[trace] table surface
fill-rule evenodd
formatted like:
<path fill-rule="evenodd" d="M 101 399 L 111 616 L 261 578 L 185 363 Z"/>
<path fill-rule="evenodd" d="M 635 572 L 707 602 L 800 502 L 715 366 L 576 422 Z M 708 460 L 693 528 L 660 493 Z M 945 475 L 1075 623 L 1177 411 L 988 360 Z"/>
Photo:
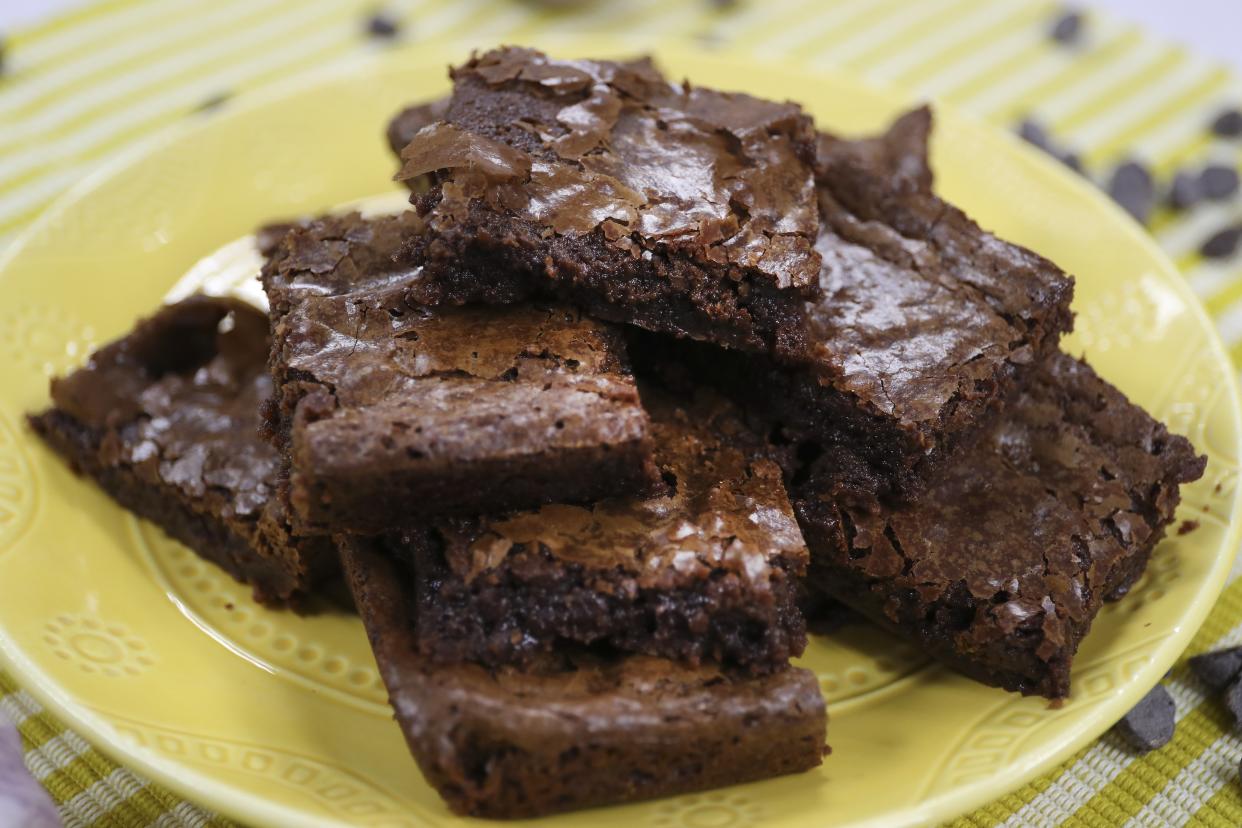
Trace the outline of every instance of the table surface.
<path fill-rule="evenodd" d="M 867 76 L 874 68 L 881 79 L 915 78 L 921 94 L 937 95 L 1008 128 L 1017 117 L 1031 113 L 1053 128 L 1054 137 L 1084 154 L 1092 178 L 1103 180 L 1111 166 L 1130 152 L 1148 160 L 1162 177 L 1181 164 L 1199 164 L 1210 158 L 1238 164 L 1239 147 L 1201 139 L 1202 126 L 1222 104 L 1242 105 L 1242 83 L 1214 72 L 1212 61 L 1229 62 L 1242 73 L 1242 0 L 1092 0 L 1077 5 L 1113 11 L 1109 37 L 1119 40 L 1132 20 L 1146 27 L 1143 45 L 1109 63 L 1102 59 L 1077 74 L 1078 83 L 1057 83 L 1072 59 L 1092 63 L 1091 42 L 1081 56 L 1035 53 L 1027 66 L 1007 65 L 1004 83 L 981 80 L 1004 54 L 985 54 L 992 43 L 956 63 L 942 59 L 928 78 L 912 73 L 907 54 L 895 59 L 862 44 L 871 35 L 871 46 L 884 42 L 866 31 L 855 34 L 854 52 L 877 58 L 851 67 Z M 1078 823 L 1108 825 L 1127 817 L 1141 824 L 1242 824 L 1242 802 L 1236 776 L 1242 748 L 1182 665 L 1169 679 L 1182 722 L 1175 745 L 1139 762 L 1112 740 L 1104 739 L 1067 763 L 1060 771 L 963 820 L 962 825 Z M 1242 201 L 1236 199 L 1188 217 L 1158 216 L 1152 228 L 1156 238 L 1177 261 L 1218 322 L 1235 359 L 1242 359 L 1242 279 L 1242 261 L 1205 262 L 1196 254 L 1200 241 L 1223 221 L 1242 221 Z M 57 825 L 56 811 L 43 788 L 26 776 L 16 732 L 3 718 L 5 710 L 21 719 L 37 715 L 37 704 L 19 691 L 7 694 L 0 675 L 0 825 Z M 0 128 L 0 250 L 21 227 L 3 221 L 6 207 L 24 197 L 22 216 L 32 215 L 58 191 L 56 178 L 6 180 L 5 165 L 46 149 L 19 142 L 6 151 L 4 130 Z M 1242 642 L 1242 583 L 1235 580 L 1191 650 Z M 0 32 L 13 32 L 86 4 L 89 0 L 0 0 Z M 1005 5 L 1034 10 L 1027 25 L 1040 26 L 1058 10 L 1054 2 L 1011 0 Z M 444 4 L 435 0 L 393 0 L 389 3 L 342 1 L 362 11 L 382 7 L 416 10 Z M 923 13 L 926 2 L 948 7 L 951 0 L 923 0 L 913 4 L 886 3 L 895 9 L 891 22 Z M 955 26 L 965 29 L 973 20 L 947 21 L 931 15 L 929 42 Z M 100 159 L 68 157 L 67 181 L 77 177 Z M 818 4 L 795 0 L 766 0 L 764 4 L 801 12 Z M 1194 55 L 1182 58 L 1165 49 L 1160 39 L 1189 45 Z M 966 18 L 983 16 L 973 3 L 952 5 Z M 57 797 L 67 823 L 77 823 L 73 805 Z M 745 48 L 746 29 L 734 27 L 732 48 Z M 1026 45 L 1031 39 L 1017 31 L 998 35 Z M 502 0 L 470 0 L 475 10 L 499 5 Z M 175 0 L 204 11 L 211 0 Z M 812 65 L 818 58 L 801 42 L 802 54 Z M 179 824 L 193 824 L 198 817 L 188 809 Z M 11 63 L 21 67 L 21 48 L 14 48 Z M 1130 96 L 1124 105 L 1116 99 L 1117 89 Z M 73 741 L 73 734 L 56 734 L 49 738 Z M 709 14 L 710 4 L 702 0 L 700 16 Z M 1057 91 L 1040 95 L 1032 92 L 1049 86 Z M 219 0 L 218 7 L 240 0 Z"/>

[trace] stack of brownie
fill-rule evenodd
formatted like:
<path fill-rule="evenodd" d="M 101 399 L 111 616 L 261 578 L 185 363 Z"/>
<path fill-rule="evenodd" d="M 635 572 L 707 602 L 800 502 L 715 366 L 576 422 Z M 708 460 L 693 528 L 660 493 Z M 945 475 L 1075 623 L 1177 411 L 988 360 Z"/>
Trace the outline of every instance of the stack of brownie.
<path fill-rule="evenodd" d="M 120 501 L 254 586 L 258 601 L 293 604 L 342 564 L 411 749 L 425 776 L 457 812 L 510 818 L 695 790 L 809 769 L 825 755 L 825 707 L 814 675 L 789 663 L 807 644 L 803 606 L 839 600 L 980 682 L 1056 699 L 1069 694 L 1071 658 L 1103 603 L 1127 592 L 1172 518 L 1182 484 L 1200 477 L 1205 459 L 1057 345 L 1071 325 L 1072 280 L 1046 259 L 990 235 L 934 193 L 927 159 L 930 113 L 916 109 L 877 137 L 850 141 L 819 131 L 799 106 L 668 82 L 650 62 L 557 61 L 530 50 L 504 47 L 454 68 L 452 96 L 399 113 L 387 130 L 414 208 L 395 217 L 328 216 L 264 236 L 266 315 L 236 301 L 198 296 L 163 309 L 52 388 L 54 407 L 30 420 L 52 445 Z"/>

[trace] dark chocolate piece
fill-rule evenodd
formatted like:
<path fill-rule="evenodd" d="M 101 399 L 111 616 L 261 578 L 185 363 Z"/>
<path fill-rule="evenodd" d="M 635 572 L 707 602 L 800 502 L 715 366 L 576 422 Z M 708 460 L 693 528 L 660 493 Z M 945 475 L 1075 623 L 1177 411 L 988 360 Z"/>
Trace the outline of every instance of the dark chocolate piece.
<path fill-rule="evenodd" d="M 1222 137 L 1235 137 L 1242 136 L 1242 110 L 1231 108 L 1221 112 L 1212 120 L 1211 131 L 1215 134 Z"/>
<path fill-rule="evenodd" d="M 922 108 L 902 117 L 880 138 L 820 145 L 821 209 L 824 226 L 817 244 L 825 264 L 820 276 L 822 299 L 804 306 L 805 349 L 801 365 L 780 365 L 765 357 L 636 335 L 631 349 L 638 364 L 663 363 L 671 352 L 793 442 L 850 447 L 867 472 L 849 478 L 862 495 L 915 499 L 934 468 L 980 430 L 1011 391 L 1020 372 L 1055 348 L 1061 332 L 1069 328 L 1072 280 L 1043 258 L 985 233 L 959 211 L 933 196 L 926 150 L 931 113 Z"/>
<path fill-rule="evenodd" d="M 213 94 L 206 98 L 196 107 L 196 111 L 203 112 L 210 112 L 220 109 L 232 97 L 232 93 L 227 91 L 222 91 Z"/>
<path fill-rule="evenodd" d="M 453 70 L 454 91 L 443 121 L 423 130 L 403 151 L 402 180 L 432 174 L 438 185 L 417 201 L 433 232 L 415 240 L 409 255 L 431 276 L 422 283 L 428 302 L 515 301 L 533 292 L 550 291 L 581 306 L 595 316 L 760 352 L 797 335 L 801 302 L 815 295 L 820 261 L 814 247 L 818 226 L 813 170 L 816 136 L 810 119 L 795 105 L 667 82 L 650 62 L 556 61 L 530 49 L 504 48 L 486 53 Z"/>
<path fill-rule="evenodd" d="M 789 668 L 757 679 L 711 665 L 695 667 L 646 656 L 606 657 L 567 647 L 522 670 L 488 669 L 473 664 L 431 665 L 418 654 L 414 576 L 401 563 L 375 549 L 375 541 L 345 538 L 340 555 L 405 739 L 425 777 L 455 813 L 492 818 L 519 818 L 690 792 L 804 771 L 821 764 L 827 716 L 815 677 L 808 670 Z"/>
<path fill-rule="evenodd" d="M 1184 438 L 1172 434 L 1099 377 L 1084 363 L 1059 353 L 1033 371 L 1024 388 L 980 439 L 938 470 L 918 504 L 899 506 L 857 505 L 856 488 L 849 482 L 858 464 L 849 445 L 828 451 L 803 472 L 793 497 L 812 557 L 809 583 L 917 643 L 920 649 L 981 681 L 1029 694 L 1058 698 L 1068 694 L 1071 659 L 1104 600 L 1122 596 L 1143 571 L 1150 554 L 1174 516 L 1180 485 L 1201 477 L 1205 462 Z"/>
<path fill-rule="evenodd" d="M 1206 258 L 1215 259 L 1221 259 L 1230 257 L 1237 251 L 1242 240 L 1242 224 L 1222 228 L 1209 236 L 1200 247 L 1200 254 Z"/>
<path fill-rule="evenodd" d="M 1024 140 L 1036 147 L 1043 150 L 1048 151 L 1051 146 L 1051 140 L 1045 128 L 1037 122 L 1029 119 L 1025 119 L 1019 125 L 1017 131 L 1019 136 Z"/>
<path fill-rule="evenodd" d="M 1215 692 L 1221 692 L 1242 673 L 1242 646 L 1235 646 L 1201 654 L 1190 659 L 1189 665 L 1194 675 L 1210 689 Z"/>
<path fill-rule="evenodd" d="M 1200 176 L 1182 169 L 1175 174 L 1169 189 L 1168 202 L 1173 209 L 1184 210 L 1191 208 L 1201 201 L 1203 197 L 1203 192 Z"/>
<path fill-rule="evenodd" d="M 652 418 L 654 460 L 664 483 L 661 491 L 649 497 L 610 497 L 586 506 L 557 504 L 491 518 L 433 522 L 428 530 L 389 543 L 393 553 L 411 558 L 418 578 L 420 649 L 436 662 L 470 660 L 488 664 L 521 663 L 565 640 L 699 663 L 712 661 L 761 673 L 782 668 L 805 647 L 805 626 L 797 608 L 798 580 L 805 572 L 807 553 L 776 464 L 763 440 L 747 430 L 730 404 L 704 391 L 691 402 L 679 402 L 647 387 L 643 396 Z"/>
<path fill-rule="evenodd" d="M 275 332 L 271 362 L 277 396 L 271 411 L 274 435 L 288 462 L 287 500 L 294 525 L 302 533 L 351 532 L 369 534 L 421 524 L 426 517 L 503 511 L 565 501 L 587 502 L 612 493 L 642 491 L 652 483 L 648 424 L 619 334 L 607 325 L 555 306 L 428 308 L 407 301 L 406 287 L 418 277 L 393 261 L 393 254 L 422 224 L 412 212 L 368 221 L 354 214 L 323 219 L 286 236 L 262 273 Z"/>
<path fill-rule="evenodd" d="M 367 33 L 374 38 L 383 39 L 394 39 L 400 32 L 400 22 L 390 15 L 383 12 L 377 12 L 369 16 L 366 27 Z"/>
<path fill-rule="evenodd" d="M 1227 200 L 1237 193 L 1239 189 L 1239 175 L 1237 170 L 1231 167 L 1219 164 L 1210 164 L 1204 168 L 1200 175 L 1200 185 L 1204 198 L 1216 201 Z"/>
<path fill-rule="evenodd" d="M 1117 732 L 1135 749 L 1141 753 L 1146 753 L 1164 746 L 1173 738 L 1175 727 L 1175 703 L 1168 691 L 1162 684 L 1157 684 L 1115 726 Z"/>
<path fill-rule="evenodd" d="M 1081 39 L 1083 24 L 1083 17 L 1081 13 L 1075 10 L 1066 10 L 1061 13 L 1054 22 L 1050 31 L 1050 36 L 1055 42 L 1065 45 L 1077 43 Z"/>
<path fill-rule="evenodd" d="M 1108 194 L 1138 221 L 1145 225 L 1149 220 L 1155 197 L 1154 183 L 1151 174 L 1144 165 L 1132 160 L 1123 163 L 1115 169 L 1107 185 Z"/>
<path fill-rule="evenodd" d="M 1226 708 L 1234 718 L 1236 728 L 1242 728 L 1242 678 L 1235 680 L 1226 688 L 1223 699 Z"/>
<path fill-rule="evenodd" d="M 137 325 L 131 333 L 96 352 L 84 368 L 52 383 L 53 408 L 29 419 L 35 430 L 80 472 L 92 478 L 121 505 L 150 520 L 201 555 L 253 587 L 256 600 L 277 605 L 298 598 L 335 567 L 335 551 L 328 541 L 294 538 L 273 494 L 279 456 L 258 434 L 260 403 L 271 395 L 271 380 L 266 370 L 267 320 L 261 312 L 234 300 L 195 296 L 163 309 Z"/>

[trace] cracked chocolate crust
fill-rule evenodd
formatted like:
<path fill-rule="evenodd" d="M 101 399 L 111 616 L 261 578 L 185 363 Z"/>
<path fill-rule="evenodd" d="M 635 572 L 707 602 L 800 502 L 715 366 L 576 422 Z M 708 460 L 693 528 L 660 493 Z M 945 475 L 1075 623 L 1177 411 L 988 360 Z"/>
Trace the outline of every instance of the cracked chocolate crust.
<path fill-rule="evenodd" d="M 259 404 L 271 394 L 271 382 L 266 372 L 267 321 L 262 313 L 238 301 L 197 296 L 165 308 L 137 325 L 129 335 L 97 351 L 83 369 L 52 383 L 53 409 L 30 417 L 32 428 L 77 471 L 93 479 L 122 506 L 151 521 L 238 580 L 251 585 L 256 600 L 268 604 L 296 603 L 336 567 L 336 551 L 327 540 L 296 538 L 273 496 L 278 462 L 276 452 L 258 436 Z"/>
<path fill-rule="evenodd" d="M 822 257 L 821 298 L 804 306 L 800 337 L 775 357 L 724 351 L 704 344 L 633 334 L 630 349 L 640 369 L 669 360 L 686 364 L 697 377 L 726 391 L 779 441 L 800 445 L 805 452 L 849 452 L 852 456 L 850 481 L 862 503 L 877 498 L 899 502 L 916 500 L 936 468 L 983 432 L 1031 366 L 1055 350 L 1061 334 L 1071 328 L 1072 280 L 1049 262 L 1024 249 L 996 239 L 932 193 L 926 146 L 932 118 L 925 107 L 901 116 L 884 135 L 851 141 L 822 135 L 818 164 L 822 226 L 817 245 Z"/>
<path fill-rule="evenodd" d="M 494 282 L 503 270 L 510 295 L 551 288 L 557 296 L 588 304 L 592 314 L 752 350 L 770 350 L 792 327 L 801 300 L 814 295 L 818 256 L 813 248 L 817 227 L 814 187 L 815 134 L 810 120 L 796 105 L 667 83 L 647 60 L 631 62 L 556 61 L 531 50 L 504 48 L 481 55 L 453 71 L 454 92 L 441 121 L 423 129 L 402 149 L 402 181 L 433 175 L 433 190 L 416 201 L 435 237 L 415 240 L 408 255 L 428 268 L 429 301 L 495 301 Z M 393 130 L 405 135 L 404 121 Z"/>
<path fill-rule="evenodd" d="M 1122 596 L 1139 576 L 1173 516 L 1183 484 L 1200 478 L 1206 462 L 1184 438 L 1173 434 L 1096 375 L 1085 363 L 1057 353 L 1033 371 L 1029 381 L 980 440 L 938 471 L 917 505 L 860 508 L 849 503 L 849 454 L 831 452 L 816 460 L 794 492 L 795 507 L 813 557 L 808 583 L 914 641 L 927 652 L 976 679 L 1025 694 L 1059 698 L 1069 694 L 1071 660 L 1103 602 Z"/>
<path fill-rule="evenodd" d="M 343 531 L 367 534 L 420 525 L 428 517 L 503 511 L 559 501 L 584 502 L 616 492 L 643 491 L 653 483 L 648 425 L 620 336 L 608 326 L 561 307 L 459 307 L 431 309 L 408 298 L 420 275 L 393 261 L 393 252 L 422 225 L 413 214 L 368 220 L 352 215 L 322 219 L 288 235 L 264 269 L 263 282 L 270 301 L 274 337 L 270 365 L 278 393 L 268 412 L 273 436 L 285 455 L 289 475 L 282 492 L 299 533 L 318 534 Z"/>
<path fill-rule="evenodd" d="M 815 676 L 805 669 L 787 668 L 761 678 L 714 666 L 693 666 L 643 655 L 604 655 L 564 644 L 523 669 L 487 668 L 474 664 L 431 664 L 419 653 L 417 617 L 422 599 L 413 592 L 414 576 L 403 563 L 377 549 L 377 540 L 346 538 L 341 547 L 343 565 L 407 743 L 424 776 L 455 813 L 494 818 L 520 818 L 691 792 L 809 770 L 822 762 L 827 716 Z"/>
<path fill-rule="evenodd" d="M 522 664 L 566 640 L 700 663 L 710 660 L 761 674 L 782 668 L 805 647 L 805 625 L 797 607 L 798 579 L 806 572 L 806 550 L 784 490 L 780 469 L 761 440 L 748 431 L 725 400 L 705 394 L 693 402 L 679 403 L 648 387 L 643 395 L 653 419 L 654 459 L 662 477 L 663 489 L 647 497 L 611 497 L 586 506 L 557 505 L 491 518 L 433 521 L 425 531 L 409 533 L 384 547 L 409 560 L 418 576 L 420 650 L 433 661 L 471 660 L 486 664 Z"/>

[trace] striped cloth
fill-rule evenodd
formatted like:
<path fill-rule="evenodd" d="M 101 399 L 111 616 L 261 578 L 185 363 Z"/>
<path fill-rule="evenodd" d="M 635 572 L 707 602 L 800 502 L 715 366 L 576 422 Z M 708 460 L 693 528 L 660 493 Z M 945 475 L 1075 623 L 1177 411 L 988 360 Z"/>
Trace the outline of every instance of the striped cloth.
<path fill-rule="evenodd" d="M 367 36 L 376 0 L 106 0 L 9 38 L 0 93 L 0 248 L 69 185 L 102 163 L 193 111 L 279 78 L 368 50 L 413 47 L 421 40 L 463 37 L 479 44 L 533 40 L 577 32 L 621 33 L 638 47 L 659 37 L 683 35 L 711 48 L 850 72 L 944 100 L 1008 129 L 1028 116 L 1048 129 L 1055 146 L 1078 153 L 1090 178 L 1103 182 L 1120 160 L 1140 158 L 1164 185 L 1176 169 L 1216 161 L 1238 166 L 1242 142 L 1215 138 L 1206 126 L 1222 107 L 1242 104 L 1242 82 L 1224 69 L 1106 16 L 1088 14 L 1078 44 L 1058 46 L 1048 36 L 1060 4 L 1045 0 L 769 0 L 709 3 L 704 0 L 646 0 L 538 3 L 503 0 L 391 0 L 382 9 L 400 28 L 395 40 Z M 1105 825 L 1242 825 L 1242 791 L 1237 776 L 1242 747 L 1225 713 L 1181 663 L 1166 682 L 1176 700 L 1179 727 L 1169 746 L 1139 759 L 1109 735 L 1070 759 L 1057 771 L 954 823 L 958 826 Z M 107 761 L 0 674 L 0 708 L 17 722 L 31 772 L 48 788 L 66 825 L 226 825 Z M 1242 360 L 1242 256 L 1208 262 L 1198 252 L 1204 240 L 1222 227 L 1242 221 L 1242 201 L 1237 196 L 1180 215 L 1160 207 L 1151 219 L 1151 230 L 1210 308 L 1235 359 Z M 1242 642 L 1242 582 L 1233 582 L 1188 653 Z"/>

